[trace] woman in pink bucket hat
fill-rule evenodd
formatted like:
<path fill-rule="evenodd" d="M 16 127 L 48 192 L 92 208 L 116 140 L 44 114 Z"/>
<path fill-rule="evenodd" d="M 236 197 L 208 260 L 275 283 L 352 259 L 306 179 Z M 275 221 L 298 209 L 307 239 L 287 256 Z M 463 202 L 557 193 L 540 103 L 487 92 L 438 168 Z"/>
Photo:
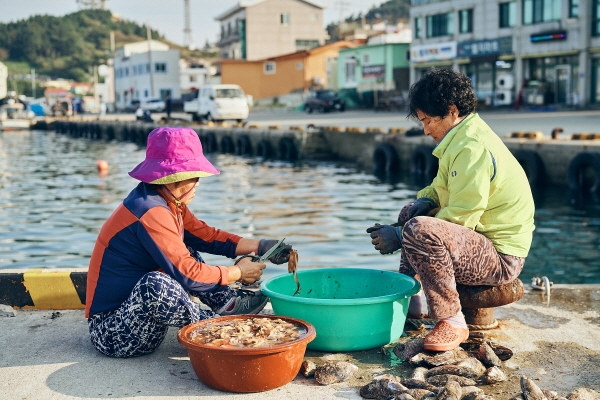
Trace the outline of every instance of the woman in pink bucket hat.
<path fill-rule="evenodd" d="M 254 261 L 252 257 L 241 257 L 235 264 L 227 266 L 211 266 L 203 261 L 200 251 L 232 258 L 252 254 L 263 255 L 278 242 L 271 239 L 246 239 L 210 226 L 195 217 L 187 206 L 194 198 L 199 179 L 220 173 L 203 155 L 201 143 L 196 132 L 188 128 L 161 127 L 152 131 L 147 138 L 146 159 L 128 174 L 140 182 L 102 226 L 91 257 L 87 281 L 86 313 L 92 344 L 103 354 L 115 357 L 133 357 L 153 352 L 165 338 L 169 326 L 181 327 L 196 321 L 220 315 L 254 314 L 263 309 L 268 299 L 258 290 L 236 289 L 228 286 L 236 281 L 251 285 L 259 279 L 266 264 Z M 289 260 L 290 245 L 282 244 L 283 250 L 268 259 L 272 262 L 280 265 Z M 208 308 L 202 308 L 190 299 L 190 295 L 197 297 Z"/>

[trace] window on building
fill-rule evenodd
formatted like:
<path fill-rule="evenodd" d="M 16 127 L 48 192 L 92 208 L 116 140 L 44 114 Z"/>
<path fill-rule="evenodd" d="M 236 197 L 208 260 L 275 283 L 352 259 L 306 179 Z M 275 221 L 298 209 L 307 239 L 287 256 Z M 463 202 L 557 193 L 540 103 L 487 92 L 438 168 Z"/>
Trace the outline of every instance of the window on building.
<path fill-rule="evenodd" d="M 363 65 L 369 65 L 370 63 L 370 54 L 368 53 L 364 53 L 363 56 Z"/>
<path fill-rule="evenodd" d="M 197 80 L 197 76 L 195 75 L 190 75 L 189 78 L 189 82 L 196 82 Z"/>
<path fill-rule="evenodd" d="M 517 5 L 515 1 L 503 3 L 499 3 L 499 27 L 501 28 L 514 27 L 516 24 L 516 14 L 517 8 L 516 10 Z"/>
<path fill-rule="evenodd" d="M 569 0 L 569 18 L 578 18 L 579 16 L 579 0 Z"/>
<path fill-rule="evenodd" d="M 148 63 L 146 63 L 145 67 L 146 73 L 150 73 L 150 64 Z"/>
<path fill-rule="evenodd" d="M 265 62 L 263 65 L 263 70 L 265 74 L 274 74 L 276 71 L 276 63 L 274 62 Z"/>
<path fill-rule="evenodd" d="M 422 19 L 420 18 L 415 18 L 414 21 L 414 37 L 417 38 L 422 38 Z"/>
<path fill-rule="evenodd" d="M 440 14 L 428 16 L 426 22 L 427 36 L 428 38 L 441 36 L 452 35 L 454 31 L 454 18 L 453 13 L 446 13 L 444 14 Z"/>
<path fill-rule="evenodd" d="M 303 68 L 303 63 L 301 62 L 297 62 L 296 65 L 296 69 L 298 70 L 302 70 Z"/>
<path fill-rule="evenodd" d="M 165 99 L 167 96 L 171 97 L 172 93 L 171 89 L 160 89 L 160 97 L 161 99 Z"/>
<path fill-rule="evenodd" d="M 561 6 L 562 0 L 523 0 L 523 24 L 534 24 L 550 21 L 561 20 Z"/>
<path fill-rule="evenodd" d="M 357 62 L 356 58 L 353 56 L 345 59 L 345 69 L 344 80 L 346 84 L 346 85 L 350 86 L 356 84 L 356 70 Z"/>
<path fill-rule="evenodd" d="M 146 88 L 144 91 L 144 98 L 148 98 L 149 96 L 149 92 Z"/>
<path fill-rule="evenodd" d="M 281 25 L 289 25 L 290 23 L 290 14 L 288 13 L 281 13 L 280 17 L 280 21 Z"/>
<path fill-rule="evenodd" d="M 312 22 L 313 21 L 318 21 L 319 19 L 319 14 L 317 13 L 312 13 L 310 18 Z"/>
<path fill-rule="evenodd" d="M 166 73 L 167 69 L 167 67 L 166 63 L 162 62 L 159 62 L 155 63 L 155 73 Z"/>
<path fill-rule="evenodd" d="M 600 36 L 600 0 L 593 0 L 592 3 L 592 19 L 591 23 L 592 27 L 592 35 L 595 36 Z"/>
<path fill-rule="evenodd" d="M 473 9 L 466 9 L 464 10 L 460 10 L 459 13 L 459 33 L 469 33 L 473 32 Z"/>
<path fill-rule="evenodd" d="M 124 68 L 125 74 L 125 76 L 129 76 L 129 68 L 127 67 Z"/>
<path fill-rule="evenodd" d="M 319 41 L 317 40 L 298 40 L 298 39 L 295 41 L 296 45 L 296 51 L 310 50 L 311 49 L 319 46 Z"/>

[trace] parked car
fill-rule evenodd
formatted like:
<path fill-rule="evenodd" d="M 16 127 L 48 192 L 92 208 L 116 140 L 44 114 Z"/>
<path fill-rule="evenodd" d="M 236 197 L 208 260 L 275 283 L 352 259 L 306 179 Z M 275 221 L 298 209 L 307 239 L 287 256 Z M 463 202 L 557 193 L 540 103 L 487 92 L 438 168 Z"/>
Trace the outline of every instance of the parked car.
<path fill-rule="evenodd" d="M 202 87 L 200 91 L 195 92 L 196 97 L 184 102 L 184 112 L 191 114 L 193 120 L 198 121 L 202 119 L 215 121 L 234 120 L 241 122 L 245 121 L 248 117 L 249 113 L 249 107 L 246 96 L 241 87 L 233 84 L 219 84 L 215 85 L 206 85 Z"/>
<path fill-rule="evenodd" d="M 337 111 L 345 111 L 345 101 L 339 97 L 335 91 L 323 89 L 324 90 L 318 90 L 310 91 L 304 106 L 304 110 L 308 113 L 311 113 L 315 110 L 320 112 Z"/>
<path fill-rule="evenodd" d="M 165 105 L 166 107 L 165 101 L 161 99 L 151 99 L 149 100 L 143 101 L 140 103 L 140 107 L 145 110 L 147 110 L 151 112 L 163 112 L 165 109 Z"/>

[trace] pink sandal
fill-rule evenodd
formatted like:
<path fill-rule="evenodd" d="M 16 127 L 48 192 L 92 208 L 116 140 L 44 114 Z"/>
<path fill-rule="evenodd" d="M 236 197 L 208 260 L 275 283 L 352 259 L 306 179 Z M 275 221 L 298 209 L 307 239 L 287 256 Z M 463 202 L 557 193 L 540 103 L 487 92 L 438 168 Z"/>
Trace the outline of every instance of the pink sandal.
<path fill-rule="evenodd" d="M 463 342 L 467 340 L 469 336 L 469 328 L 457 328 L 445 321 L 439 321 L 436 325 L 426 337 L 424 343 L 424 350 L 443 352 L 452 350 L 456 348 Z"/>

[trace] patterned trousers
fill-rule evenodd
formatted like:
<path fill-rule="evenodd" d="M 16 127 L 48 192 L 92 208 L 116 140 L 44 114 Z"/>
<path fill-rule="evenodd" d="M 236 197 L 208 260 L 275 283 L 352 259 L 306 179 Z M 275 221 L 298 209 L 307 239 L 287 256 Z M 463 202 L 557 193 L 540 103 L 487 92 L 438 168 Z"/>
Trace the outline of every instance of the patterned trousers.
<path fill-rule="evenodd" d="M 421 216 L 410 219 L 404 226 L 402 237 L 402 251 L 399 272 L 413 277 L 418 273 L 427 302 L 430 317 L 437 319 L 452 317 L 462 310 L 455 284 L 498 286 L 515 280 L 522 270 L 525 258 L 498 253 L 490 240 L 483 235 L 465 227 L 432 217 Z"/>
<path fill-rule="evenodd" d="M 202 309 L 190 299 L 189 294 L 196 296 L 213 310 L 218 309 L 227 303 L 236 292 L 228 286 L 218 286 L 213 290 L 205 292 L 186 292 L 180 284 L 168 275 L 158 272 L 150 272 L 140 279 L 125 302 L 116 310 L 93 315 L 88 320 L 89 330 L 92 343 L 96 349 L 107 356 L 116 357 L 133 357 L 151 353 L 161 344 L 167 333 L 169 326 L 181 327 L 200 320 L 215 317 L 212 311 Z"/>

